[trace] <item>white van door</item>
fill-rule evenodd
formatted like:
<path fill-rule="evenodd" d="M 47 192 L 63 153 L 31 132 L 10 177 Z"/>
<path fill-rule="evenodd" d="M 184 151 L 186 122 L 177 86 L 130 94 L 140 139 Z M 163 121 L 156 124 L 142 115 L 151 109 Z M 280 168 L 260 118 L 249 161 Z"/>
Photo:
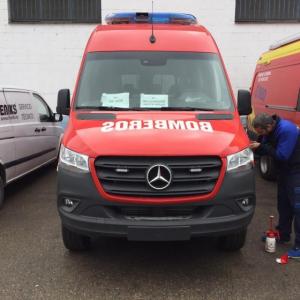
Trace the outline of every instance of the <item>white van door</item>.
<path fill-rule="evenodd" d="M 14 178 L 15 174 L 15 167 L 14 163 L 15 159 L 15 138 L 12 126 L 11 125 L 12 122 L 15 122 L 17 113 L 17 108 L 14 106 L 8 106 L 8 105 L 5 99 L 3 91 L 0 91 L 0 171 L 5 177 L 6 182 Z"/>
<path fill-rule="evenodd" d="M 32 102 L 32 97 L 30 92 L 6 89 L 4 89 L 4 94 L 8 105 L 15 105 L 17 109 L 17 120 L 12 125 L 15 138 L 15 159 L 14 163 L 16 168 L 15 171 L 17 177 L 21 176 L 35 168 L 40 164 L 40 158 L 43 146 L 39 136 L 40 132 L 40 124 L 35 107 Z"/>
<path fill-rule="evenodd" d="M 45 163 L 56 158 L 57 158 L 59 145 L 60 141 L 60 137 L 63 130 L 53 118 L 53 114 L 51 110 L 45 101 L 39 94 L 33 93 L 32 95 L 33 99 L 33 103 L 36 109 L 40 123 L 40 130 L 39 135 L 42 142 L 42 146 L 41 150 L 43 153 L 40 158 L 40 162 Z"/>

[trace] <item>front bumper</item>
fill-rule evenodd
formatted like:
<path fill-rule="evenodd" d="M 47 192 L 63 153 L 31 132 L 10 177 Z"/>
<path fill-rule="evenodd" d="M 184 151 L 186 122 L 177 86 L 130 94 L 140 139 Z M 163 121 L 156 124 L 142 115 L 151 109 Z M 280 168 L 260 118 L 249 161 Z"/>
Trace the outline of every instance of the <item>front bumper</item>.
<path fill-rule="evenodd" d="M 207 201 L 200 201 L 192 203 L 176 205 L 142 205 L 126 205 L 112 202 L 102 198 L 95 186 L 90 174 L 72 172 L 60 165 L 58 175 L 58 208 L 63 226 L 74 232 L 92 237 L 102 236 L 125 237 L 129 240 L 157 241 L 164 240 L 186 240 L 198 236 L 221 236 L 241 231 L 247 228 L 253 216 L 255 207 L 255 186 L 253 169 L 237 172 L 226 173 L 221 187 L 216 197 Z M 72 211 L 64 206 L 64 198 L 70 199 L 78 205 Z M 148 216 L 139 212 L 144 210 L 158 209 L 160 213 L 155 216 Z M 172 208 L 176 209 L 176 215 L 168 216 L 160 214 L 162 210 L 167 211 Z M 248 199 L 250 204 L 247 208 L 241 205 L 242 199 Z M 180 209 L 191 212 L 180 216 Z"/>

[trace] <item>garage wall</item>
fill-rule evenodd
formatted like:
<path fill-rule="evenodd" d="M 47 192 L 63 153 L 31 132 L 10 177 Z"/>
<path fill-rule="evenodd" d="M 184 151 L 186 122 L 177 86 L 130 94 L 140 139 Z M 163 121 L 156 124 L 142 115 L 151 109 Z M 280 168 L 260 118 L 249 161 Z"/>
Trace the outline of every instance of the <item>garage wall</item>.
<path fill-rule="evenodd" d="M 37 90 L 43 95 L 53 108 L 56 106 L 56 97 L 58 89 L 67 87 L 73 89 L 84 47 L 90 33 L 96 25 L 76 24 L 8 24 L 7 0 L 0 0 L 0 85 L 8 85 L 19 86 Z M 261 53 L 267 50 L 271 43 L 287 36 L 300 32 L 300 24 L 234 24 L 235 6 L 235 0 L 156 0 L 154 6 L 156 11 L 164 11 L 187 12 L 195 14 L 202 25 L 206 26 L 215 38 L 221 51 L 235 91 L 240 88 L 249 88 L 256 61 Z M 129 0 L 125 1 L 115 0 L 103 0 L 102 5 L 103 10 L 102 15 L 118 11 L 142 11 L 151 10 L 151 0 Z"/>

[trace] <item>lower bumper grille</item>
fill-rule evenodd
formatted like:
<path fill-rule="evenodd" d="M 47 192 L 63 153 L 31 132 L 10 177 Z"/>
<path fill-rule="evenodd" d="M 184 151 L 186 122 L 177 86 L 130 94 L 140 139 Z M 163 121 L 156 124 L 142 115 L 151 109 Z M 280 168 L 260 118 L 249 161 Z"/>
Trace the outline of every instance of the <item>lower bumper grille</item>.
<path fill-rule="evenodd" d="M 201 215 L 210 208 L 207 206 L 165 206 L 167 207 L 161 206 L 126 206 L 122 207 L 109 207 L 109 210 L 113 210 L 116 214 L 129 219 L 155 219 L 159 220 L 168 219 L 172 220 L 173 219 L 189 219 L 197 215 L 197 216 Z"/>

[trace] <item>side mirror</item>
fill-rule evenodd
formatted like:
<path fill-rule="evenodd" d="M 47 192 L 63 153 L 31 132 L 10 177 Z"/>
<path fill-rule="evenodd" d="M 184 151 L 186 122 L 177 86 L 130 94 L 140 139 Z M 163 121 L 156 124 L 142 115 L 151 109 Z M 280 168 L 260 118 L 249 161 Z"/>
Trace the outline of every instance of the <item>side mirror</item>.
<path fill-rule="evenodd" d="M 61 122 L 63 119 L 63 115 L 58 113 L 54 113 L 53 116 L 54 121 L 57 122 Z"/>
<path fill-rule="evenodd" d="M 70 113 L 70 90 L 68 89 L 63 89 L 58 92 L 57 107 L 57 113 L 61 115 L 69 115 Z"/>
<path fill-rule="evenodd" d="M 252 113 L 251 99 L 251 95 L 249 91 L 247 90 L 239 90 L 238 93 L 238 111 L 241 116 L 244 115 L 248 115 Z"/>

